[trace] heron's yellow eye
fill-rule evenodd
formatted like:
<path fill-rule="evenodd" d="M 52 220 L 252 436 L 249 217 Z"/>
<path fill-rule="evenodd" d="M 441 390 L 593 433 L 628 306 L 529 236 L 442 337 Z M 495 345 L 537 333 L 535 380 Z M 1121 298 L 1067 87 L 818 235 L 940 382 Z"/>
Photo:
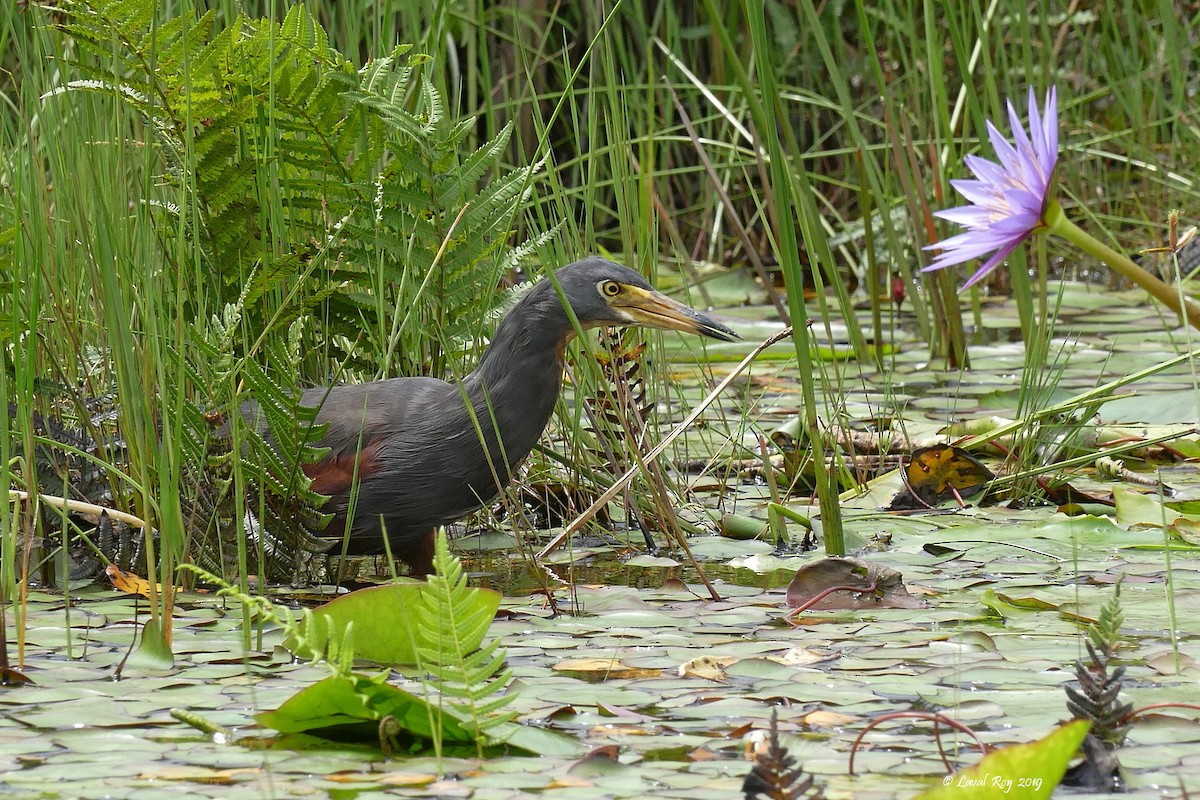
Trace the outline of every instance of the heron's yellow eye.
<path fill-rule="evenodd" d="M 611 280 L 601 281 L 600 288 L 602 294 L 607 297 L 615 297 L 621 293 L 621 288 L 619 284 Z"/>

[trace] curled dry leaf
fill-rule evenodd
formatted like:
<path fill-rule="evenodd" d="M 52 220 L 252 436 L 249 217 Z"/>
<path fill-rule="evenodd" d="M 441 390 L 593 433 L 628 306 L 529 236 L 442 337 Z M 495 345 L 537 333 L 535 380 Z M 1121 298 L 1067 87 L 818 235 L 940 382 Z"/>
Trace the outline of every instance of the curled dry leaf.
<path fill-rule="evenodd" d="M 137 575 L 131 571 L 125 571 L 113 564 L 109 564 L 106 568 L 105 572 L 111 583 L 118 590 L 127 594 L 137 594 L 149 598 L 151 591 L 149 581 Z"/>
<path fill-rule="evenodd" d="M 740 658 L 731 656 L 713 656 L 705 655 L 685 662 L 678 667 L 678 676 L 683 677 L 692 676 L 714 681 L 722 681 L 727 680 L 726 667 L 741 660 Z"/>
<path fill-rule="evenodd" d="M 616 745 L 609 744 L 597 747 L 578 760 L 567 769 L 567 775 L 577 778 L 595 778 L 610 774 L 615 770 L 620 770 L 624 768 L 619 760 L 620 748 Z"/>
<path fill-rule="evenodd" d="M 959 447 L 942 444 L 915 450 L 902 471 L 906 491 L 902 491 L 893 499 L 891 508 L 896 511 L 917 508 L 932 508 L 946 500 L 954 499 L 961 505 L 965 505 L 964 495 L 968 496 L 980 490 L 996 476 L 979 460 Z"/>

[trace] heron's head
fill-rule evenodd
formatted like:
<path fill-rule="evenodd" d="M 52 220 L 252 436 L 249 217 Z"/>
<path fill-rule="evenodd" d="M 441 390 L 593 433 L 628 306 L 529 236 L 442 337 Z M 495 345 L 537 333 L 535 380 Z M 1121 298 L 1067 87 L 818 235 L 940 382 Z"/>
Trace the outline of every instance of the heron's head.
<path fill-rule="evenodd" d="M 656 291 L 640 274 L 626 267 L 601 258 L 594 257 L 578 261 L 558 270 L 555 277 L 582 327 L 615 326 L 635 326 L 692 333 L 726 341 L 734 341 L 740 338 L 734 331 L 709 317 Z"/>

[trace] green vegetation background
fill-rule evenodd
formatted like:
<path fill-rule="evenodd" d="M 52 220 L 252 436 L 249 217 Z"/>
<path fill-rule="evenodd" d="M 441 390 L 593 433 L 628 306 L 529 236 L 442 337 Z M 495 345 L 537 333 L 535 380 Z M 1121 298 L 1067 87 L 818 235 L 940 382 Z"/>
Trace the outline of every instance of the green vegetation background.
<path fill-rule="evenodd" d="M 289 392 L 294 385 L 418 373 L 458 376 L 471 369 L 501 299 L 501 278 L 519 265 L 530 278 L 588 252 L 607 252 L 667 285 L 683 275 L 697 306 L 707 297 L 692 265 L 705 261 L 753 271 L 778 262 L 789 286 L 827 287 L 807 316 L 851 319 L 849 285 L 873 301 L 875 328 L 891 277 L 922 283 L 909 297 L 934 354 L 952 351 L 959 305 L 953 274 L 918 277 L 923 245 L 947 233 L 929 214 L 957 202 L 947 185 L 1011 98 L 1057 83 L 1063 121 L 1060 193 L 1075 219 L 1131 249 L 1161 244 L 1168 209 L 1195 206 L 1197 8 L 1188 4 L 1131 1 L 1032 16 L 1021 2 L 662 2 L 493 4 L 480 2 L 153 2 L 149 0 L 5 3 L 0 18 L 0 342 L 0 393 L 11 405 L 0 432 L 0 484 L 55 493 L 36 470 L 48 412 L 105 438 L 90 398 L 107 398 L 125 441 L 120 467 L 83 447 L 70 455 L 164 536 L 155 544 L 163 582 L 211 536 L 209 565 L 246 575 L 257 561 L 240 525 L 232 539 L 198 529 L 194 520 L 224 502 L 238 521 L 245 501 L 284 528 L 308 521 L 282 499 L 305 493 L 301 478 L 235 424 L 233 452 L 213 455 L 207 434 L 251 395 L 285 428 L 297 416 Z M 5 588 L 18 591 L 17 533 L 38 528 L 28 505 L 0 505 Z M 1039 273 L 1085 274 L 1089 266 L 1037 249 Z M 303 431 L 293 427 L 289 453 L 306 447 Z"/>

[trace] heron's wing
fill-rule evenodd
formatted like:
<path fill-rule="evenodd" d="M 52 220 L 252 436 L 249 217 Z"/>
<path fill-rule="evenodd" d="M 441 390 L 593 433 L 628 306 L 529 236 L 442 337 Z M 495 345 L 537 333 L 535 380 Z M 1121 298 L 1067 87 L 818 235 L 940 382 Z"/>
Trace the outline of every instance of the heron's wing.
<path fill-rule="evenodd" d="M 437 427 L 434 423 L 440 410 L 457 398 L 457 390 L 445 382 L 431 378 L 398 378 L 362 384 L 310 389 L 302 395 L 302 404 L 318 408 L 316 423 L 327 425 L 323 439 L 316 444 L 331 451 L 319 461 L 304 465 L 303 470 L 313 482 L 312 489 L 328 496 L 347 494 L 354 479 L 362 480 L 383 467 L 378 454 L 390 444 L 402 439 L 407 443 L 418 442 Z"/>

